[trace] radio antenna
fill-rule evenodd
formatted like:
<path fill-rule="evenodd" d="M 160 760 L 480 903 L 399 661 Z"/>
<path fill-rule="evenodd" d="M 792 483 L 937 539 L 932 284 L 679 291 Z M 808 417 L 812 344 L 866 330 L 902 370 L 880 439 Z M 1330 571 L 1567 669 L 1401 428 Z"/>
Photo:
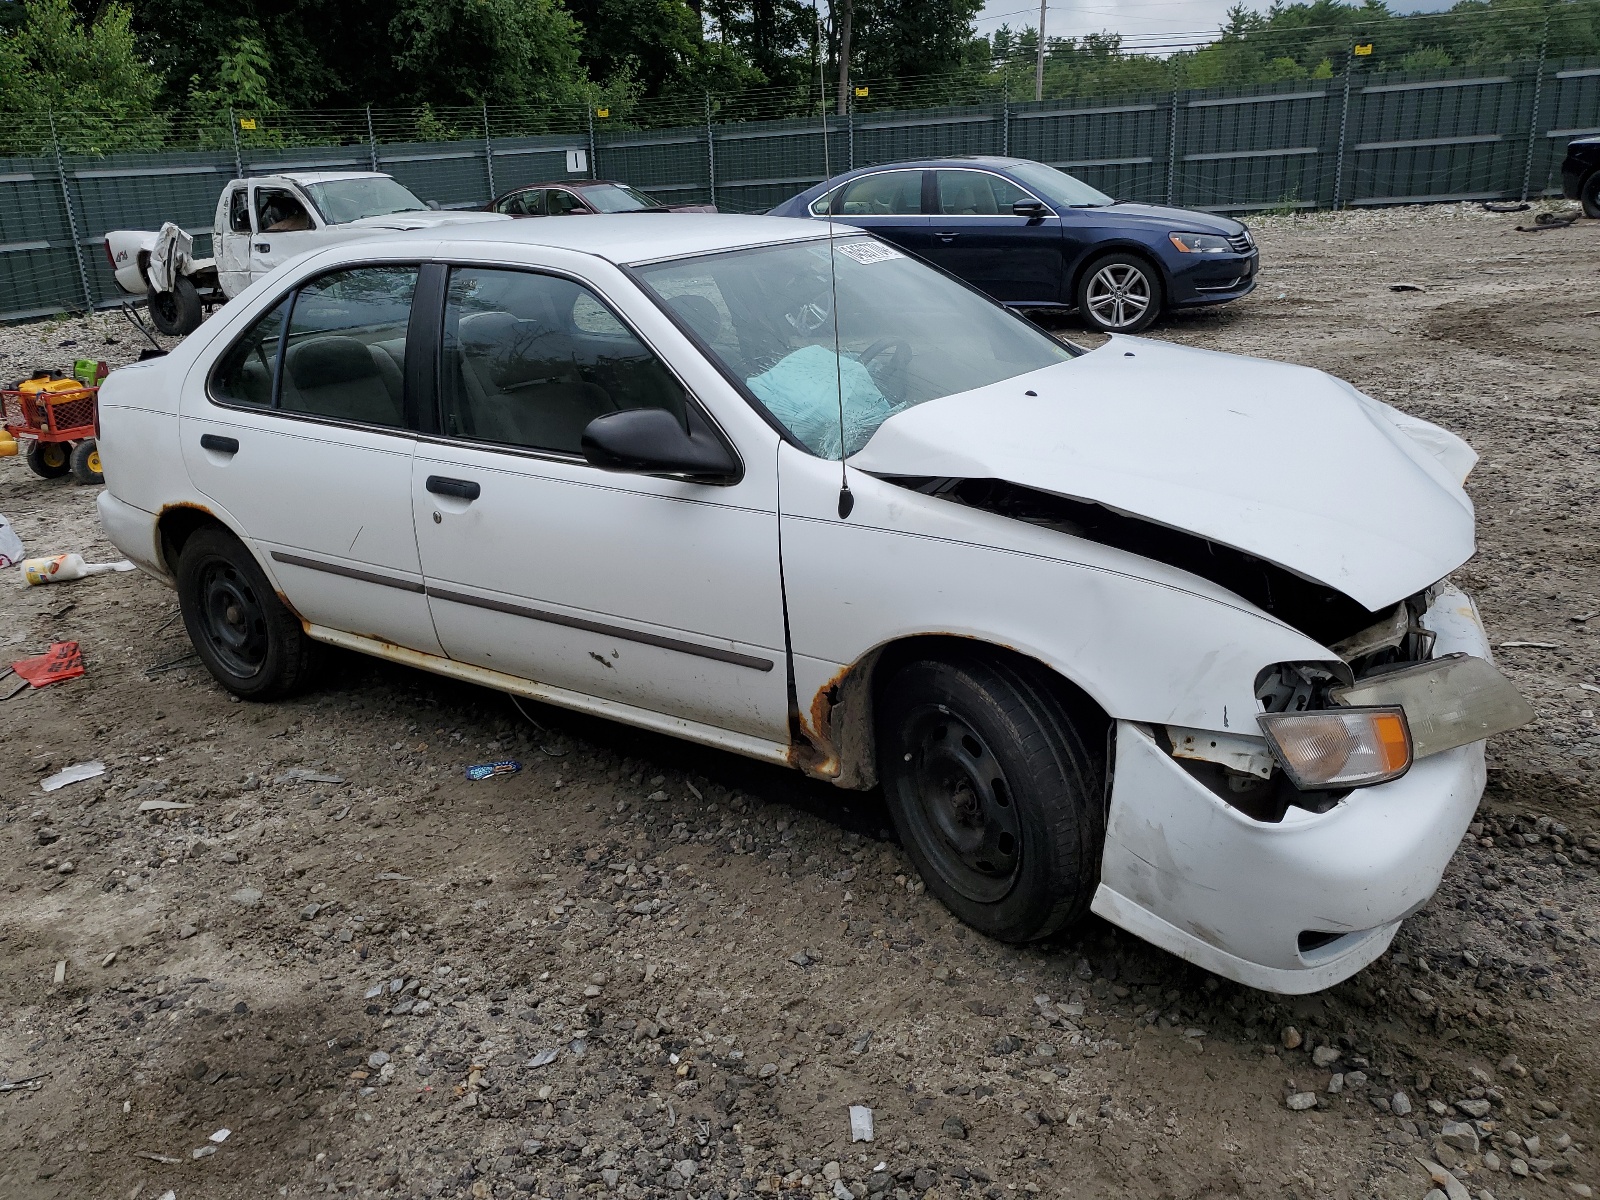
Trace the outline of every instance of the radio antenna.
<path fill-rule="evenodd" d="M 847 518 L 853 510 L 854 498 L 849 486 L 846 462 L 846 431 L 842 375 L 842 344 L 839 325 L 834 227 L 833 216 L 837 198 L 834 194 L 827 196 L 828 247 L 830 283 L 830 306 L 834 337 L 837 412 L 840 441 L 840 490 L 838 500 L 838 514 L 841 520 Z M 817 9 L 818 42 L 819 108 L 822 133 L 825 179 L 831 179 L 826 81 L 824 73 L 824 64 L 821 15 Z"/>

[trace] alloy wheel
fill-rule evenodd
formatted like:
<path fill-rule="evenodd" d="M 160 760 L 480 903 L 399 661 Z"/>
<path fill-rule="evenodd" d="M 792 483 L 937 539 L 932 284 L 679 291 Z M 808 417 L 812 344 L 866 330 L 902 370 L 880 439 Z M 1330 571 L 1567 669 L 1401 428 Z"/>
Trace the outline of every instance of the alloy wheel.
<path fill-rule="evenodd" d="M 1114 262 L 1106 265 L 1094 274 L 1086 288 L 1086 301 L 1094 316 L 1104 327 L 1115 329 L 1126 328 L 1137 323 L 1149 309 L 1153 299 L 1151 284 L 1146 274 L 1135 265 Z"/>

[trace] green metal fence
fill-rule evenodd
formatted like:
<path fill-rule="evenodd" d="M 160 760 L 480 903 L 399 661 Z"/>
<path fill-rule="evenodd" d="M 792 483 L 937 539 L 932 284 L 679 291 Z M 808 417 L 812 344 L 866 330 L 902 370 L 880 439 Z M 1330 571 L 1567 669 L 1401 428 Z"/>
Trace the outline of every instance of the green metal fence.
<path fill-rule="evenodd" d="M 1101 99 L 1018 101 L 992 90 L 963 105 L 853 111 L 846 115 L 736 119 L 760 108 L 720 99 L 648 113 L 603 109 L 549 112 L 489 108 L 442 111 L 306 113 L 182 122 L 147 130 L 106 129 L 83 114 L 56 114 L 23 130 L 2 130 L 10 144 L 37 152 L 0 160 L 0 321 L 115 305 L 120 299 L 100 243 L 105 230 L 179 223 L 206 254 L 221 185 L 234 176 L 308 169 L 382 170 L 444 207 L 476 207 L 511 187 L 543 180 L 586 177 L 619 178 L 671 201 L 713 203 L 725 211 L 762 212 L 827 176 L 854 167 L 921 157 L 1006 153 L 1053 164 L 1120 198 L 1232 213 L 1517 198 L 1559 193 L 1559 167 L 1568 138 L 1600 132 L 1600 60 L 1525 63 L 1427 73 L 1363 73 L 1230 90 L 1165 92 Z M 99 140 L 132 144 L 136 135 L 149 144 L 192 148 L 68 153 Z"/>

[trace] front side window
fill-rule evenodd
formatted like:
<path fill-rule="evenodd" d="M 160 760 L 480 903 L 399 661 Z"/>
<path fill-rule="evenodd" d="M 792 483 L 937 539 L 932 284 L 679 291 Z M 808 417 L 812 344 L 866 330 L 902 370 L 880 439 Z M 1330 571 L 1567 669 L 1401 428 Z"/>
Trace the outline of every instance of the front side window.
<path fill-rule="evenodd" d="M 940 213 L 947 215 L 1011 215 L 1014 202 L 1035 199 L 1021 188 L 1002 177 L 984 172 L 964 170 L 942 170 L 935 173 Z"/>
<path fill-rule="evenodd" d="M 583 430 L 595 417 L 623 409 L 654 407 L 671 411 L 687 429 L 686 398 L 682 385 L 593 292 L 570 280 L 529 272 L 469 267 L 452 269 L 448 288 L 440 387 L 442 428 L 445 435 L 527 449 L 579 455 Z"/>
<path fill-rule="evenodd" d="M 839 202 L 834 211 L 839 215 L 887 216 L 921 214 L 922 171 L 891 171 L 867 176 L 847 184 L 839 194 Z"/>
<path fill-rule="evenodd" d="M 398 427 L 404 426 L 403 373 L 410 308 L 418 273 L 414 266 L 375 266 L 350 269 L 323 276 L 304 285 L 296 295 L 289 326 L 279 404 L 284 411 L 371 425 Z"/>
<path fill-rule="evenodd" d="M 258 319 L 219 360 L 212 377 L 212 393 L 217 399 L 227 403 L 263 408 L 271 407 L 284 321 L 291 301 L 287 298 Z"/>
<path fill-rule="evenodd" d="M 312 230 L 315 226 L 302 201 L 294 193 L 282 188 L 270 187 L 257 187 L 256 192 L 256 213 L 258 230 L 263 233 L 291 232 Z"/>
<path fill-rule="evenodd" d="M 1058 207 L 1105 207 L 1117 203 L 1113 198 L 1059 169 L 1037 162 L 1023 162 L 1009 165 L 1007 169 L 1042 198 Z"/>
<path fill-rule="evenodd" d="M 583 202 L 575 193 L 562 189 L 552 189 L 547 194 L 547 207 L 548 215 L 565 215 L 587 211 Z"/>
<path fill-rule="evenodd" d="M 884 243 L 858 234 L 836 238 L 831 264 L 829 240 L 819 239 L 681 259 L 636 268 L 638 274 L 669 311 L 690 328 L 733 376 L 813 454 L 833 460 L 844 454 L 857 452 L 887 418 L 903 409 L 1041 369 L 1073 357 L 1060 342 L 1012 315 L 992 301 Z"/>

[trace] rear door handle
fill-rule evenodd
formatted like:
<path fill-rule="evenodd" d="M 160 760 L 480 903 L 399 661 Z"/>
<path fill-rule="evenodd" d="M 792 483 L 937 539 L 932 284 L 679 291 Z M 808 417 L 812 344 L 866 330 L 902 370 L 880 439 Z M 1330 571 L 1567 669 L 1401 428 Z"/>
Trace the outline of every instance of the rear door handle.
<path fill-rule="evenodd" d="M 427 491 L 433 494 L 451 496 L 470 501 L 477 500 L 481 491 L 480 485 L 475 481 L 464 480 L 438 476 L 428 476 L 425 486 Z"/>
<path fill-rule="evenodd" d="M 948 243 L 954 240 L 957 236 L 957 232 L 939 232 L 937 235 L 941 241 Z"/>
<path fill-rule="evenodd" d="M 237 439 L 230 437 L 207 433 L 201 435 L 200 444 L 203 449 L 215 451 L 230 455 L 236 454 L 239 450 L 239 443 Z"/>

